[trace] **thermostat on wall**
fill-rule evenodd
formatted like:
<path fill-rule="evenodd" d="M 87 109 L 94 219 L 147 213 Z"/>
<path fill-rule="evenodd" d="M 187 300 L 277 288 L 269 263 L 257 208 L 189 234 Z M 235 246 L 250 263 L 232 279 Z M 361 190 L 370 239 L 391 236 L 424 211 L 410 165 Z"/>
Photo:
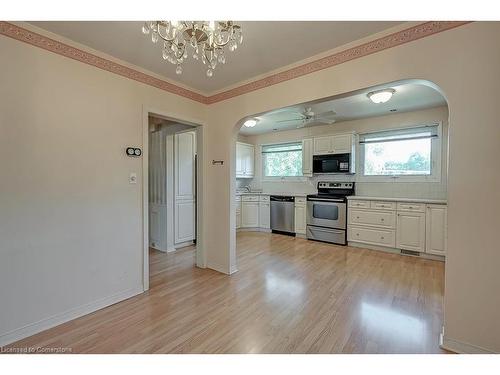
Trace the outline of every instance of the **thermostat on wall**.
<path fill-rule="evenodd" d="M 126 150 L 126 155 L 132 157 L 137 157 L 141 156 L 142 152 L 140 148 L 127 147 Z"/>

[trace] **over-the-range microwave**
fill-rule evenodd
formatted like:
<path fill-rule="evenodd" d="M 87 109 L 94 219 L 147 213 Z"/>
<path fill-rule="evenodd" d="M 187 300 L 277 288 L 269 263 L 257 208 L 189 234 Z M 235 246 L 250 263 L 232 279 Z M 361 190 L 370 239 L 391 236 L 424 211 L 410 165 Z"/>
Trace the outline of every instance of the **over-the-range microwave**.
<path fill-rule="evenodd" d="M 337 154 L 317 155 L 313 156 L 313 174 L 345 174 L 354 173 L 354 169 L 352 161 L 352 157 L 350 153 L 343 154 Z"/>

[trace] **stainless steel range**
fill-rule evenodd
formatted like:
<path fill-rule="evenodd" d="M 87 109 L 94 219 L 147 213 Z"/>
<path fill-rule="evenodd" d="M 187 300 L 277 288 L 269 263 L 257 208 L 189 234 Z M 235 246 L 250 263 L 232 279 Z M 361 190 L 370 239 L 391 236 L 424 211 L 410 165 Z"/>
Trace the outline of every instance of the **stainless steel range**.
<path fill-rule="evenodd" d="M 346 197 L 354 194 L 355 182 L 318 182 L 318 194 L 307 196 L 307 230 L 306 235 L 308 239 L 321 241 L 344 245 L 347 244 L 346 236 L 347 226 L 347 201 Z"/>

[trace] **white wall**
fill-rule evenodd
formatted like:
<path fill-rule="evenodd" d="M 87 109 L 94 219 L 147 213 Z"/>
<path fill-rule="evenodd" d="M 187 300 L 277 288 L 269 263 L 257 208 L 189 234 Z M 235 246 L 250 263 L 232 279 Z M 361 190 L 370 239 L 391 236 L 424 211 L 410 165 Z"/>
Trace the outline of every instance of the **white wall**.
<path fill-rule="evenodd" d="M 143 147 L 143 108 L 153 108 L 179 118 L 197 122 L 204 114 L 204 105 L 183 98 L 0 35 L 0 50 L 3 57 L 0 61 L 0 170 L 2 177 L 0 189 L 0 345 L 143 291 L 143 265 L 142 158 L 130 158 L 125 155 L 125 146 Z M 128 184 L 129 172 L 137 172 L 138 184 Z"/>
<path fill-rule="evenodd" d="M 318 181 L 356 181 L 356 195 L 362 195 L 386 197 L 396 197 L 446 199 L 447 180 L 448 130 L 448 110 L 445 106 L 429 109 L 388 115 L 336 123 L 329 125 L 316 126 L 286 131 L 268 133 L 246 137 L 247 142 L 256 145 L 255 162 L 255 176 L 251 183 L 252 188 L 262 189 L 266 192 L 277 192 L 308 193 L 315 192 Z M 276 180 L 270 182 L 262 179 L 262 161 L 260 149 L 260 145 L 265 144 L 295 141 L 327 134 L 332 134 L 350 132 L 362 133 L 377 130 L 392 129 L 428 123 L 437 121 L 442 122 L 442 148 L 441 153 L 442 167 L 441 180 L 437 182 L 406 183 L 402 182 L 368 182 L 360 181 L 359 169 L 359 156 L 357 160 L 357 174 L 353 176 L 346 175 L 334 176 L 324 175 L 311 178 L 302 178 L 303 181 Z"/>
<path fill-rule="evenodd" d="M 450 113 L 448 184 L 448 250 L 445 275 L 444 334 L 445 342 L 463 351 L 486 350 L 500 352 L 500 327 L 497 323 L 500 304 L 498 293 L 500 288 L 498 238 L 500 203 L 500 175 L 497 162 L 500 145 L 500 128 L 498 124 L 498 91 L 500 76 L 496 72 L 500 63 L 500 51 L 497 47 L 500 34 L 500 22 L 475 22 L 408 43 L 258 90 L 211 105 L 206 115 L 210 131 L 207 135 L 207 157 L 233 161 L 235 152 L 234 143 L 221 148 L 221 139 L 236 138 L 241 119 L 274 109 L 311 101 L 403 79 L 420 78 L 433 82 L 441 89 L 447 100 Z M 217 213 L 217 222 L 207 223 L 206 231 L 211 234 L 206 245 L 220 250 L 209 255 L 208 261 L 229 270 L 236 269 L 236 253 L 235 214 L 231 207 L 232 195 L 235 185 L 234 161 L 226 168 L 209 168 L 206 183 L 217 188 L 212 189 L 207 212 Z"/>

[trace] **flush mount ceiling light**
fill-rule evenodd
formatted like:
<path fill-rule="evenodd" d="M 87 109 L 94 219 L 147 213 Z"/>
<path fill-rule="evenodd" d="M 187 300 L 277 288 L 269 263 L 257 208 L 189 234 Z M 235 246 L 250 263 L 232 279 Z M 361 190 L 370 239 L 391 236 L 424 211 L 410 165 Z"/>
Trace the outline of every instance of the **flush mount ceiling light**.
<path fill-rule="evenodd" d="M 232 21 L 151 21 L 143 23 L 142 32 L 145 34 L 151 34 L 151 39 L 153 43 L 157 43 L 161 39 L 163 42 L 163 59 L 177 66 L 176 73 L 181 74 L 183 69 L 182 64 L 188 57 L 191 52 L 193 59 L 198 60 L 201 58 L 203 64 L 208 66 L 206 73 L 208 77 L 213 77 L 213 72 L 218 63 L 225 64 L 226 61 L 225 50 L 226 45 L 231 52 L 237 49 L 238 45 L 241 45 L 243 38 L 241 26 L 236 24 Z"/>
<path fill-rule="evenodd" d="M 258 120 L 256 119 L 249 119 L 245 121 L 244 124 L 245 127 L 253 127 L 257 124 Z"/>
<path fill-rule="evenodd" d="M 380 103 L 384 103 L 390 100 L 395 91 L 394 89 L 386 89 L 382 90 L 371 92 L 367 94 L 368 98 L 374 103 L 378 104 Z"/>

